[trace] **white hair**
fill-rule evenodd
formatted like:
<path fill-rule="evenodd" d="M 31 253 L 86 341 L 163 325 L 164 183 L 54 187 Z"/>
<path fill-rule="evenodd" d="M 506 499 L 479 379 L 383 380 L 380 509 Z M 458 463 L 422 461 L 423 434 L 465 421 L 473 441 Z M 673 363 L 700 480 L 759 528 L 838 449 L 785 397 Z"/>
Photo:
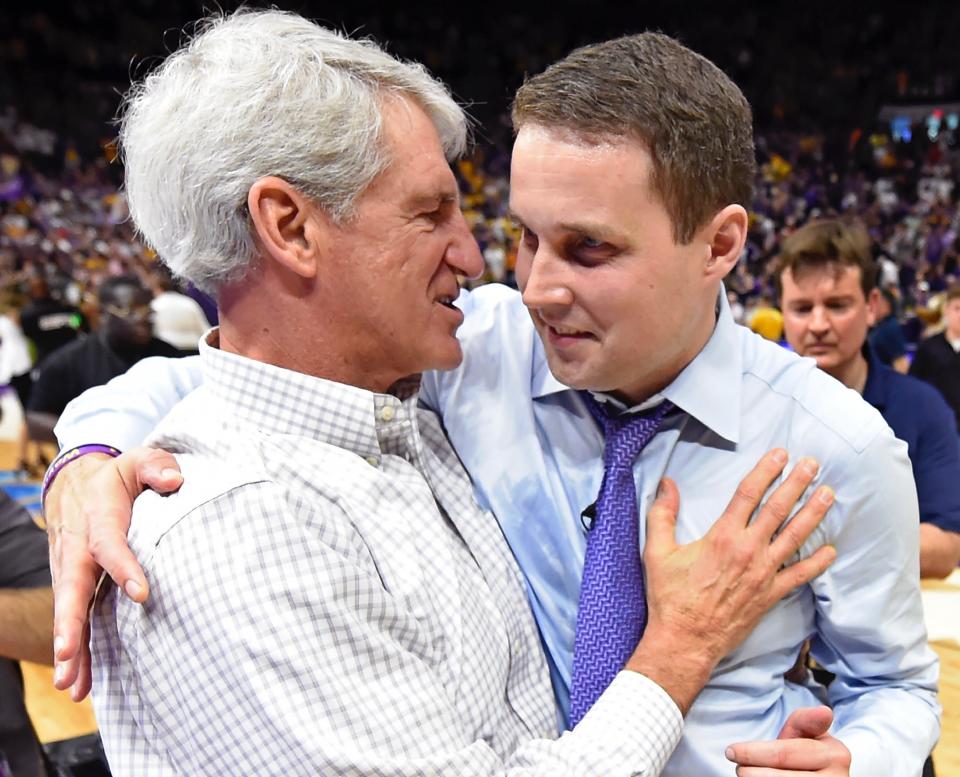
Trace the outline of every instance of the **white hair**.
<path fill-rule="evenodd" d="M 381 108 L 385 95 L 396 94 L 416 99 L 433 121 L 448 160 L 462 155 L 467 143 L 467 119 L 444 85 L 432 77 L 422 65 L 398 61 L 369 40 L 353 40 L 288 12 L 244 10 L 204 21 L 197 35 L 126 95 L 121 120 L 120 141 L 125 169 L 125 189 L 131 215 L 142 236 L 174 273 L 209 291 L 241 277 L 256 255 L 247 202 L 249 188 L 262 176 L 279 175 L 320 205 L 337 221 L 350 217 L 355 200 L 390 162 L 382 141 Z"/>

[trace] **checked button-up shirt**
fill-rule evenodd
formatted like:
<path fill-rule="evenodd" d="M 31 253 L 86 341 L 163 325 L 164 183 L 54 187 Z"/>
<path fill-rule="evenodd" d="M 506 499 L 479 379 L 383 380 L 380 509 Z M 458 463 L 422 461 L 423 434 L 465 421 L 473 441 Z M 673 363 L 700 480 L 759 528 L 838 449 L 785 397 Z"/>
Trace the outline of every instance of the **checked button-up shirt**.
<path fill-rule="evenodd" d="M 171 497 L 147 492 L 136 501 L 129 540 L 147 575 L 152 595 L 143 607 L 110 590 L 98 600 L 93 618 L 94 703 L 114 775 L 395 775 L 590 774 L 657 775 L 680 737 L 681 715 L 662 689 L 637 673 L 622 672 L 577 729 L 558 738 L 548 671 L 517 567 L 492 515 L 481 509 L 435 415 L 417 407 L 416 386 L 383 395 L 285 370 L 217 350 L 215 332 L 201 347 L 204 385 L 176 406 L 148 442 L 175 452 L 186 481 Z"/>

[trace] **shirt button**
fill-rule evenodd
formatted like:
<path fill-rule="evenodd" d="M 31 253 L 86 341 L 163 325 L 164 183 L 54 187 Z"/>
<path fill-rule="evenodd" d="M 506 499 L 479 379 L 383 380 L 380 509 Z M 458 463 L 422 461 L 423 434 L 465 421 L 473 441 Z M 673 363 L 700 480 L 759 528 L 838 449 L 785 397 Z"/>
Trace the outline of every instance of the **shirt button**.
<path fill-rule="evenodd" d="M 380 413 L 380 417 L 382 421 L 388 422 L 394 418 L 395 414 L 394 408 L 390 405 L 386 405 L 381 409 Z"/>
<path fill-rule="evenodd" d="M 366 457 L 366 462 L 372 466 L 377 467 L 378 465 L 378 460 L 377 458 L 373 456 L 368 456 L 370 457 Z"/>

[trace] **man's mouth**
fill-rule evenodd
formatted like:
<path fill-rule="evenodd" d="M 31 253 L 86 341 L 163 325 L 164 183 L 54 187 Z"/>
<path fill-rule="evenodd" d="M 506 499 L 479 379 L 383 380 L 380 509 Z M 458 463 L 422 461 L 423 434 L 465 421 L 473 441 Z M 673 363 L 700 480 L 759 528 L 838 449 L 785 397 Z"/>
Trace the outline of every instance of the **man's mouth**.
<path fill-rule="evenodd" d="M 458 297 L 454 296 L 443 295 L 436 298 L 435 302 L 444 306 L 451 309 L 455 309 L 454 301 Z"/>
<path fill-rule="evenodd" d="M 558 336 L 567 337 L 591 337 L 590 333 L 584 331 L 569 327 L 557 325 L 547 325 L 551 332 L 552 333 Z"/>

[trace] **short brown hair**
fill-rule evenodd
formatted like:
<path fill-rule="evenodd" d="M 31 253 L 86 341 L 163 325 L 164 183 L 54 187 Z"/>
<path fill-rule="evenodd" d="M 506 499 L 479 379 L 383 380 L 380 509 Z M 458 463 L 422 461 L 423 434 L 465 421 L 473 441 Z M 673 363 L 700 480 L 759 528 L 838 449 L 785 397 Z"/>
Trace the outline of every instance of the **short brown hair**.
<path fill-rule="evenodd" d="M 511 109 L 515 133 L 528 123 L 565 130 L 588 140 L 608 141 L 632 137 L 645 144 L 653 160 L 652 187 L 672 219 L 674 240 L 685 244 L 720 209 L 734 202 L 749 208 L 755 171 L 751 108 L 739 88 L 713 63 L 667 36 L 659 33 L 642 33 L 580 48 L 528 80 L 518 90 Z"/>
<path fill-rule="evenodd" d="M 832 218 L 809 222 L 784 240 L 776 263 L 775 280 L 778 296 L 782 296 L 782 274 L 789 270 L 794 278 L 806 270 L 832 268 L 838 273 L 848 266 L 860 269 L 860 281 L 865 299 L 877 285 L 878 269 L 872 254 L 870 236 L 862 223 L 855 220 L 846 221 Z"/>

